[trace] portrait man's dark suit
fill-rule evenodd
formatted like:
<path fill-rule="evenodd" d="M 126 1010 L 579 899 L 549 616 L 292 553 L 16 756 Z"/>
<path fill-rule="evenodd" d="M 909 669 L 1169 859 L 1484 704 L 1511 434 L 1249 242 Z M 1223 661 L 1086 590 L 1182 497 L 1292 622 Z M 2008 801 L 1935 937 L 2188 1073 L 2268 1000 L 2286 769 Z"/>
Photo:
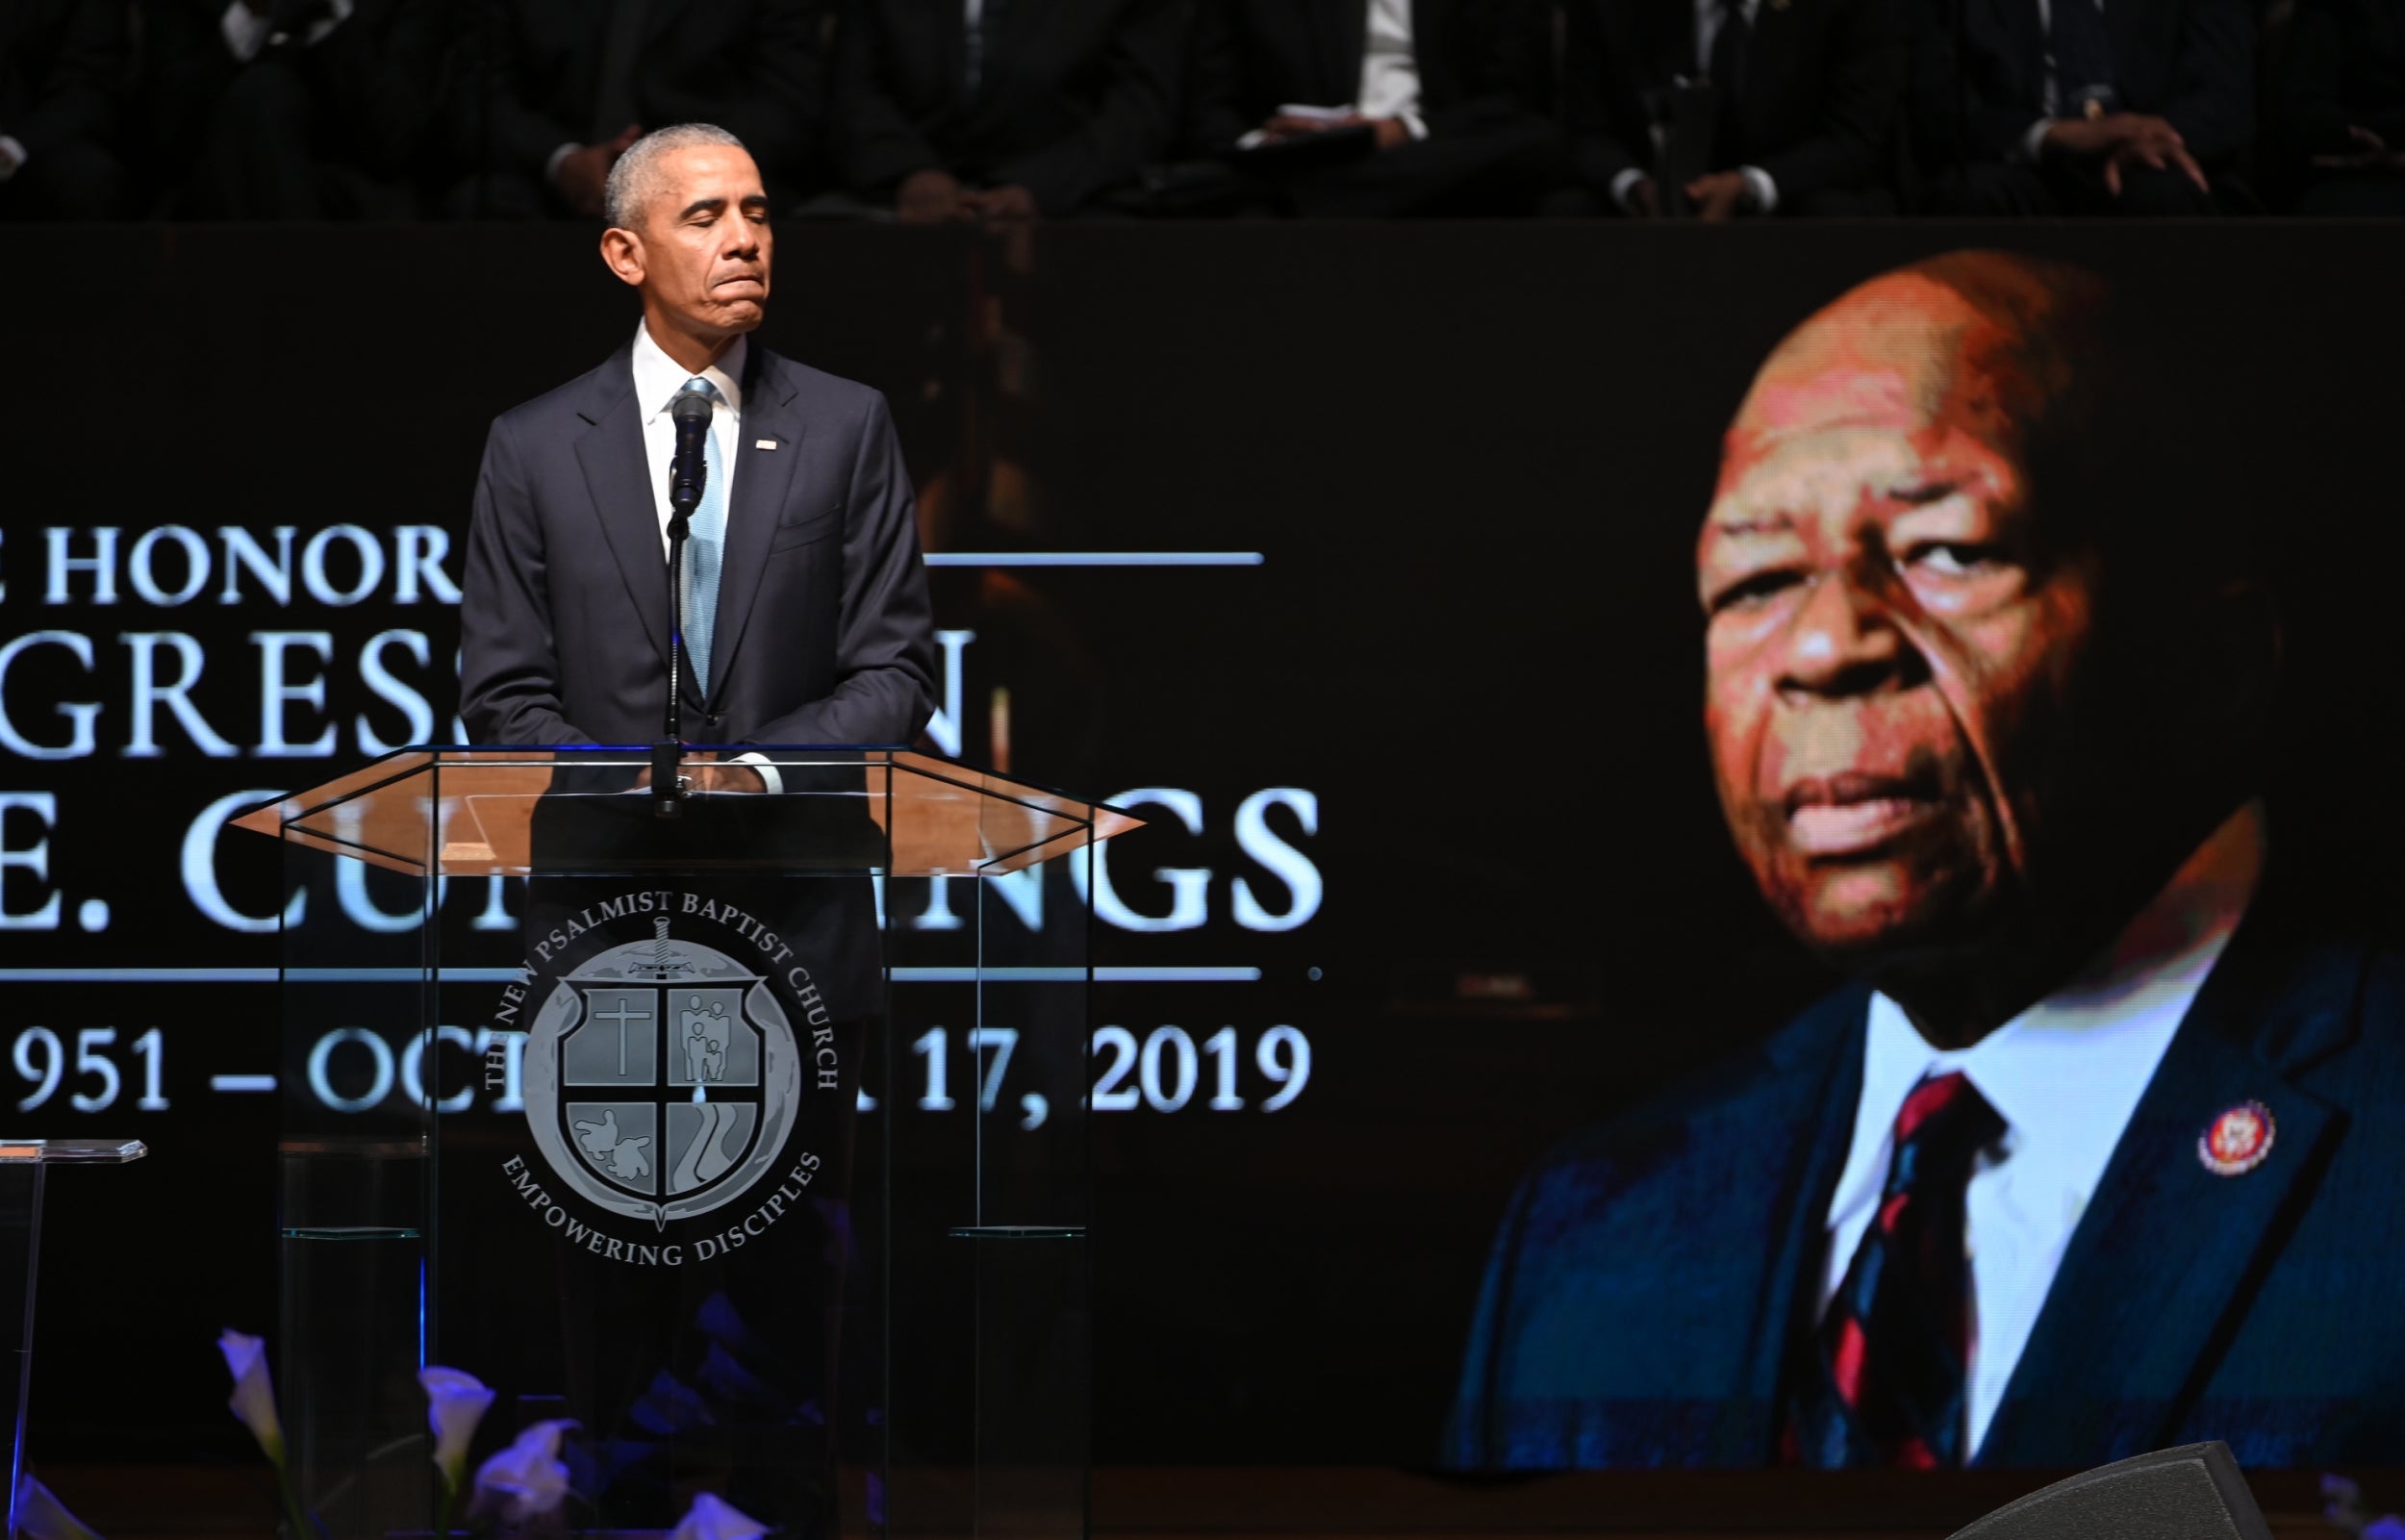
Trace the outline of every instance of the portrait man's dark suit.
<path fill-rule="evenodd" d="M 2029 164 L 2023 149 L 2033 125 L 2044 116 L 2047 36 L 2036 0 L 1908 0 L 1912 60 L 1908 111 L 1913 154 L 1950 210 L 1962 213 L 2040 214 L 2080 207 L 2058 190 L 2073 185 Z M 2255 91 L 2254 14 L 2246 0 L 2106 0 L 2101 10 L 2121 106 L 2125 111 L 2162 117 L 2178 133 L 2189 154 L 2210 177 L 2226 173 L 2253 138 Z M 2166 182 L 2164 213 L 2196 212 L 2178 188 Z"/>
<path fill-rule="evenodd" d="M 972 187 L 1023 186 L 1046 217 L 1073 214 L 1163 156 L 1174 129 L 1183 13 L 1171 0 L 986 0 L 975 34 L 958 0 L 862 0 L 846 8 L 841 23 L 830 94 L 830 136 L 834 162 L 843 183 L 862 197 L 886 196 L 914 172 L 942 171 Z"/>
<path fill-rule="evenodd" d="M 2391 215 L 2405 213 L 2405 0 L 2302 0 L 2292 15 L 2277 71 L 2272 139 L 2294 192 L 2292 211 L 2303 215 Z"/>
<path fill-rule="evenodd" d="M 1529 212 L 1545 179 L 1557 170 L 1557 133 L 1550 119 L 1552 46 L 1548 10 L 1526 0 L 1411 0 L 1411 51 L 1419 85 L 1418 112 L 1428 136 L 1345 164 L 1309 168 L 1284 180 L 1296 212 L 1309 215 L 1372 216 L 1428 212 L 1463 193 L 1476 203 L 1481 178 L 1506 178 L 1505 196 L 1526 195 L 1510 212 Z M 1201 153 L 1226 156 L 1286 104 L 1330 107 L 1354 102 L 1359 92 L 1368 21 L 1365 0 L 1202 0 L 1193 27 L 1189 136 Z"/>
<path fill-rule="evenodd" d="M 1747 30 L 1740 82 L 1720 114 L 1708 170 L 1756 166 L 1771 177 L 1782 214 L 1864 214 L 1892 209 L 1885 193 L 1906 74 L 1902 0 L 1761 0 Z M 1570 0 L 1565 19 L 1564 111 L 1577 178 L 1602 199 L 1626 170 L 1653 171 L 1647 94 L 1666 91 L 1675 76 L 1697 76 L 1695 0 Z"/>
<path fill-rule="evenodd" d="M 754 342 L 747 351 L 739 467 L 732 477 L 723 574 L 706 696 L 686 670 L 682 698 L 685 741 L 699 745 L 887 745 L 913 740 L 931 711 L 934 669 L 928 606 L 906 476 L 881 394 L 777 356 Z M 626 349 L 596 369 L 495 419 L 477 491 L 465 570 L 471 602 L 463 606 L 463 719 L 476 743 L 648 745 L 662 730 L 669 625 L 666 562 Z"/>
<path fill-rule="evenodd" d="M 2192 1008 L 2112 1158 L 1974 1464 L 2081 1467 L 2180 1443 L 2221 1438 L 2250 1466 L 2390 1463 L 2405 1453 L 2405 1333 L 2394 1326 L 2395 1260 L 2405 1243 L 2393 1151 L 2405 1144 L 2405 960 L 2375 941 L 2330 926 L 2279 892 L 2276 872 Z M 1779 1463 L 1788 1345 L 1810 1312 L 1821 1224 L 1842 1161 L 1861 1075 L 1865 989 L 1834 994 L 1734 1064 L 1564 1146 L 1532 1174 L 1513 1199 L 1483 1285 L 1443 1456 L 1458 1469 L 1756 1466 Z M 2237 1176 L 2215 1175 L 2198 1158 L 2198 1142 L 2219 1112 L 2252 1100 L 2269 1107 L 2277 1128 L 2263 1165 Z"/>

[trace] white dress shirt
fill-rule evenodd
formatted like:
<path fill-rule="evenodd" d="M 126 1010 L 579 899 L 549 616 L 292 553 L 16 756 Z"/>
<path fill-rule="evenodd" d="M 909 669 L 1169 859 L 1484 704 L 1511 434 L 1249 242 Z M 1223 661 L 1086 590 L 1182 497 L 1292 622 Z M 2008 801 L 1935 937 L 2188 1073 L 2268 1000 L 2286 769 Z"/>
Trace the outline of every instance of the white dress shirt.
<path fill-rule="evenodd" d="M 1709 61 L 1719 31 L 1734 11 L 1741 14 L 1750 29 L 1759 13 L 1759 0 L 1695 0 L 1694 13 L 1697 62 Z M 1779 194 L 1774 180 L 1760 167 L 1746 165 L 1738 168 L 1746 183 L 1748 203 L 1755 212 L 1767 215 L 1776 211 Z M 1611 185 L 1611 195 L 1625 212 L 1634 212 L 1632 200 L 1635 186 L 1651 174 L 1644 169 L 1633 167 L 1616 174 Z"/>
<path fill-rule="evenodd" d="M 1410 0 L 1368 0 L 1363 51 L 1354 110 L 1370 119 L 1399 118 L 1413 139 L 1426 139 L 1428 131 L 1419 112 L 1421 88 L 1414 40 Z"/>
<path fill-rule="evenodd" d="M 1961 1071 L 2006 1123 L 2007 1133 L 1980 1156 L 1968 1184 L 1966 1224 L 1974 1309 L 1967 1393 L 1967 1451 L 1976 1453 L 2002 1399 L 2078 1224 L 2133 1113 L 2189 1009 L 2241 919 L 2263 867 L 2266 834 L 2261 804 L 2250 803 L 2227 820 L 2195 852 L 2107 951 L 2070 982 L 1966 1049 L 1947 1052 L 1929 1046 L 1894 1000 L 1874 994 L 1868 1013 L 1863 1082 L 1850 1151 L 1828 1214 L 1821 1310 L 1835 1294 L 1879 1202 L 1892 1154 L 1892 1125 L 1908 1094 L 1925 1074 Z"/>
<path fill-rule="evenodd" d="M 742 413 L 741 376 L 747 353 L 747 337 L 738 337 L 722 358 L 696 376 L 672 360 L 651 337 L 646 325 L 640 325 L 631 355 L 636 401 L 642 419 L 646 462 L 666 558 L 671 509 L 669 493 L 669 477 L 674 451 L 674 425 L 670 408 L 687 382 L 696 377 L 708 380 L 720 392 L 712 416 L 711 435 L 720 459 L 722 482 L 730 514 L 732 482 L 738 465 Z"/>
<path fill-rule="evenodd" d="M 739 337 L 721 358 L 696 377 L 668 355 L 651 337 L 646 325 L 639 325 L 630 359 L 635 396 L 642 422 L 646 463 L 661 535 L 663 559 L 667 560 L 671 511 L 668 483 L 674 453 L 675 429 L 671 411 L 675 396 L 692 378 L 704 378 L 718 389 L 710 433 L 718 451 L 722 490 L 731 523 L 733 480 L 740 459 L 743 390 L 740 382 L 747 353 L 747 337 Z M 735 758 L 757 769 L 771 793 L 782 790 L 777 770 L 760 754 L 747 753 Z"/>

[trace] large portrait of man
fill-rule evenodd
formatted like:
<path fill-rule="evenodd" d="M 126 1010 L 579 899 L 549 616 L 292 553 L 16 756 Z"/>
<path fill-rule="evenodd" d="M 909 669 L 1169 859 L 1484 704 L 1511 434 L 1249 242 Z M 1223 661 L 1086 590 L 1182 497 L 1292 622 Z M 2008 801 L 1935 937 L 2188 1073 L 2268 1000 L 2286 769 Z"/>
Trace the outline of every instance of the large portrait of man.
<path fill-rule="evenodd" d="M 2405 1458 L 2405 1323 L 2395 1305 L 2405 1218 L 2405 968 L 2288 855 L 2265 771 L 2282 659 L 2282 604 L 2257 552 L 2263 517 L 2215 484 L 2216 444 L 2181 403 L 2238 386 L 2174 364 L 2129 294 L 2074 265 L 1962 251 L 1875 277 L 1812 315 L 1763 362 L 1732 423 L 1696 549 L 1709 754 L 1728 830 L 1762 898 L 1791 932 L 1851 981 L 1740 1056 L 1574 1139 L 1527 1176 L 1505 1216 L 1478 1305 L 1443 1452 L 1456 1468 L 2085 1465 L 2210 1437 L 2260 1466 Z"/>

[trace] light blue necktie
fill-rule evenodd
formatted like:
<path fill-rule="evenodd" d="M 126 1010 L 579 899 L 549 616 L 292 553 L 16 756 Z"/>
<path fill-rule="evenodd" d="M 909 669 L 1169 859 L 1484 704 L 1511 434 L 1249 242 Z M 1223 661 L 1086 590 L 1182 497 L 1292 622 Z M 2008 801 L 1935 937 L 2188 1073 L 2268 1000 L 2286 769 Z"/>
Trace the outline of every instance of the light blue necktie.
<path fill-rule="evenodd" d="M 706 698 L 726 522 L 726 488 L 714 417 L 711 430 L 705 437 L 706 474 L 702 498 L 690 518 L 683 565 L 684 639 L 697 683 Z M 679 392 L 704 395 L 716 405 L 722 398 L 716 387 L 704 378 L 689 379 Z"/>

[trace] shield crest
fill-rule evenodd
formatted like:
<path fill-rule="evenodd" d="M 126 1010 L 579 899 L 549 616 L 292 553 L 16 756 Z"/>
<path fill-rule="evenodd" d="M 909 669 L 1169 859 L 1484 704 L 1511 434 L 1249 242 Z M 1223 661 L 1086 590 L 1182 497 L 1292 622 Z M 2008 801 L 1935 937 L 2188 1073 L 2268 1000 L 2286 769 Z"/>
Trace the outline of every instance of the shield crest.
<path fill-rule="evenodd" d="M 714 949 L 663 937 L 605 951 L 561 982 L 538 1017 L 526 1052 L 526 1110 L 539 1147 L 569 1184 L 610 1208 L 651 1218 L 657 1225 L 717 1207 L 749 1185 L 775 1154 L 791 1127 L 798 1087 L 798 1057 L 789 1025 L 763 979 Z"/>

